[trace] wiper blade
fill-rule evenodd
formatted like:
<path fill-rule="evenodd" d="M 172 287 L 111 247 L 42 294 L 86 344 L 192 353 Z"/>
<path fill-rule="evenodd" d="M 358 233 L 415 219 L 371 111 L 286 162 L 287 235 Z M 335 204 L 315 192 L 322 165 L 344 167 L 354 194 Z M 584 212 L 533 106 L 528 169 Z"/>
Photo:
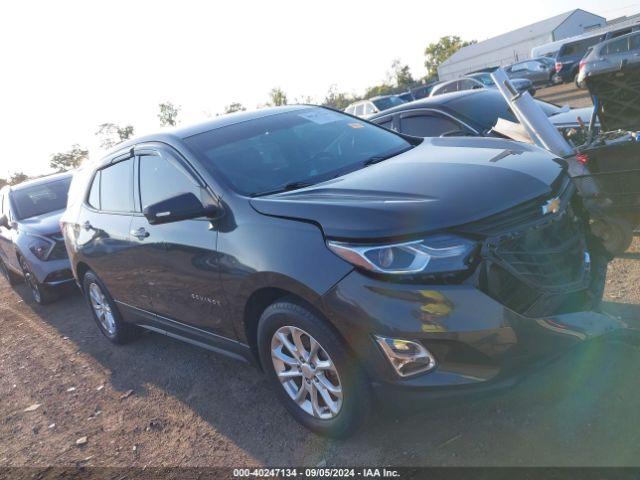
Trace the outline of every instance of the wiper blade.
<path fill-rule="evenodd" d="M 413 148 L 413 144 L 411 146 L 389 154 L 376 156 L 371 157 L 363 162 L 363 166 L 369 166 L 383 161 L 401 154 Z"/>
<path fill-rule="evenodd" d="M 296 182 L 292 182 L 285 185 L 279 188 L 269 191 L 261 192 L 252 194 L 251 196 L 254 197 L 264 196 L 298 189 L 310 186 L 316 184 L 313 182 L 298 181 Z"/>

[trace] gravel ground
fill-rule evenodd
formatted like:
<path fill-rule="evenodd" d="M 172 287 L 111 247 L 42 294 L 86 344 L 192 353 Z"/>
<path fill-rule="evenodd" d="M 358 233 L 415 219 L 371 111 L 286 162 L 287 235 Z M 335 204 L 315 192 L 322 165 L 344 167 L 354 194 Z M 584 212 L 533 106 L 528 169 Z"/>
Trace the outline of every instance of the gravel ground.
<path fill-rule="evenodd" d="M 536 98 L 561 105 L 568 105 L 573 108 L 592 106 L 592 102 L 587 89 L 577 89 L 573 83 L 569 83 L 545 88 L 537 91 L 535 98 Z"/>
<path fill-rule="evenodd" d="M 640 465 L 640 441 L 637 402 L 640 392 L 637 349 L 627 343 L 596 345 L 576 351 L 551 368 L 536 374 L 504 394 L 431 409 L 410 417 L 392 418 L 387 414 L 377 416 L 368 428 L 346 441 L 329 441 L 312 434 L 296 424 L 281 407 L 261 374 L 252 368 L 157 334 L 148 334 L 132 345 L 114 347 L 100 335 L 79 293 L 71 295 L 45 308 L 32 303 L 24 284 L 14 290 L 0 280 L 0 466 L 38 465 L 155 466 L 334 465 L 603 465 Z M 636 242 L 627 258 L 614 260 L 609 269 L 606 296 L 608 310 L 632 322 L 640 318 L 640 242 Z"/>
<path fill-rule="evenodd" d="M 389 413 L 378 414 L 367 428 L 346 441 L 330 441 L 311 434 L 294 422 L 279 404 L 262 375 L 250 367 L 160 335 L 148 334 L 131 345 L 115 347 L 101 336 L 79 294 L 74 293 L 45 308 L 32 303 L 24 284 L 12 289 L 0 279 L 0 466 L 240 466 L 283 465 L 500 466 L 579 466 L 640 465 L 640 422 L 636 407 L 640 392 L 637 348 L 627 343 L 595 344 L 572 353 L 503 394 L 446 406 L 425 408 L 421 413 L 394 419 Z M 605 309 L 633 324 L 640 323 L 640 242 L 638 238 L 627 256 L 609 264 Z M 585 94 L 569 85 L 544 89 L 538 97 L 578 106 Z"/>

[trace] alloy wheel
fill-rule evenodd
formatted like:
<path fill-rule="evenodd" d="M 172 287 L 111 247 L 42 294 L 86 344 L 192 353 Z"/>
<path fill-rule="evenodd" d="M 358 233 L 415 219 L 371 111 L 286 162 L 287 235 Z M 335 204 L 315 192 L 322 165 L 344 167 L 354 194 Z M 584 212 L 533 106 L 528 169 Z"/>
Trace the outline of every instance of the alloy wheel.
<path fill-rule="evenodd" d="M 37 281 L 24 260 L 20 259 L 20 263 L 23 271 L 24 278 L 28 287 L 30 288 L 33 297 L 37 303 L 41 303 L 42 299 L 42 295 Z"/>
<path fill-rule="evenodd" d="M 106 330 L 109 335 L 114 335 L 116 332 L 116 325 L 114 316 L 108 300 L 100 287 L 97 283 L 91 283 L 89 287 L 89 295 L 91 306 L 96 316 L 102 327 Z"/>
<path fill-rule="evenodd" d="M 334 363 L 326 351 L 310 334 L 299 328 L 292 326 L 283 326 L 274 333 L 271 343 L 271 357 L 276 374 L 282 386 L 288 395 L 302 410 L 316 418 L 328 420 L 337 416 L 341 409 L 343 401 L 343 393 L 342 386 L 338 372 Z"/>

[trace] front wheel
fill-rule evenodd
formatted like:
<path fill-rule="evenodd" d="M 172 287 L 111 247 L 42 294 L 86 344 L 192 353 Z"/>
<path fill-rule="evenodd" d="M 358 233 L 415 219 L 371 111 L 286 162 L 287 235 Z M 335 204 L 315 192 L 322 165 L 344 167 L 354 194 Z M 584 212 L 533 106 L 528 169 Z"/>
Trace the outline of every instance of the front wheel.
<path fill-rule="evenodd" d="M 83 292 L 86 300 L 92 312 L 94 319 L 101 331 L 112 343 L 119 344 L 127 343 L 135 339 L 139 334 L 140 328 L 134 325 L 126 323 L 123 319 L 113 299 L 105 286 L 92 271 L 88 271 L 84 276 L 83 281 Z"/>
<path fill-rule="evenodd" d="M 21 278 L 15 273 L 8 268 L 2 259 L 0 259 L 0 273 L 4 279 L 8 282 L 11 287 L 17 284 L 21 281 Z"/>
<path fill-rule="evenodd" d="M 23 274 L 24 279 L 26 284 L 29 288 L 31 295 L 35 302 L 41 305 L 45 305 L 54 301 L 58 298 L 58 294 L 55 290 L 40 283 L 27 262 L 23 257 L 19 257 L 19 261 Z"/>
<path fill-rule="evenodd" d="M 370 387 L 366 376 L 346 347 L 342 339 L 327 325 L 326 321 L 306 308 L 293 302 L 279 302 L 268 307 L 260 318 L 258 330 L 258 345 L 262 364 L 286 409 L 300 423 L 314 432 L 331 437 L 343 438 L 354 432 L 366 419 L 371 407 Z"/>

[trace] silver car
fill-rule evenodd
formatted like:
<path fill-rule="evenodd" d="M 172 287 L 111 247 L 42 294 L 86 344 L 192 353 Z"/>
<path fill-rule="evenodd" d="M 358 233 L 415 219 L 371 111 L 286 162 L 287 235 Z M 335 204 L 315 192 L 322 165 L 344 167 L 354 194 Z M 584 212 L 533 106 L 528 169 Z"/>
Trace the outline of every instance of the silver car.
<path fill-rule="evenodd" d="M 587 78 L 596 73 L 600 73 L 611 72 L 619 69 L 626 65 L 636 64 L 640 63 L 640 31 L 636 31 L 625 35 L 602 42 L 594 46 L 587 53 L 580 63 L 579 74 L 577 80 L 578 86 L 583 87 Z"/>

